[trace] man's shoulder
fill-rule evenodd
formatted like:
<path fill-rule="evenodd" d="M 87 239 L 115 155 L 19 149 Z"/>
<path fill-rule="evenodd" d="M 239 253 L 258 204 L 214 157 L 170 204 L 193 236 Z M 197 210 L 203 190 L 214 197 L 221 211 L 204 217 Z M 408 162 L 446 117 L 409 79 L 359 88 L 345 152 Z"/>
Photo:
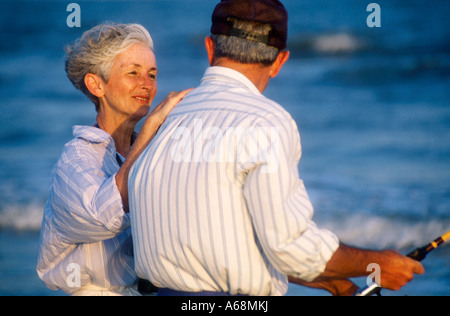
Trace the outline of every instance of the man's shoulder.
<path fill-rule="evenodd" d="M 175 113 L 177 110 L 184 111 L 190 109 L 207 109 L 212 110 L 216 109 L 232 111 L 240 111 L 247 112 L 250 114 L 261 114 L 265 115 L 270 114 L 282 115 L 290 117 L 290 115 L 282 105 L 271 99 L 261 94 L 254 94 L 240 87 L 221 87 L 217 89 L 209 87 L 203 87 L 201 86 L 192 91 L 174 110 Z"/>
<path fill-rule="evenodd" d="M 289 121 L 293 121 L 291 114 L 281 105 L 275 101 L 268 98 L 262 95 L 258 97 L 263 110 L 259 113 L 255 113 L 260 115 L 264 119 L 274 123 L 278 121 L 285 122 Z"/>

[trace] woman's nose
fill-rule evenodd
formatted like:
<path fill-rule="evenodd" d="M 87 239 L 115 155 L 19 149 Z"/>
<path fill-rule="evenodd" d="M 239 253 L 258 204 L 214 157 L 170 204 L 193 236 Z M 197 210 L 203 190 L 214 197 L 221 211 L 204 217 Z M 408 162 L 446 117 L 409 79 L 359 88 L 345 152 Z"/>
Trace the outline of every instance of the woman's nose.
<path fill-rule="evenodd" d="M 153 89 L 155 85 L 155 80 L 151 78 L 148 76 L 143 76 L 141 85 L 142 87 L 143 88 L 149 91 L 153 90 Z"/>

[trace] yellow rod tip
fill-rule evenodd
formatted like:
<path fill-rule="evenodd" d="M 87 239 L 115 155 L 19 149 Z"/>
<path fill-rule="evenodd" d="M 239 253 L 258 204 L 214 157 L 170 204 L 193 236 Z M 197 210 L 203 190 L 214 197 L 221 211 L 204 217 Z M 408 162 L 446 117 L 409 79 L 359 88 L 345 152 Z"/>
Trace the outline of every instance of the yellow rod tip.
<path fill-rule="evenodd" d="M 450 231 L 448 231 L 448 232 L 444 234 L 441 238 L 445 241 L 449 239 L 450 239 Z"/>

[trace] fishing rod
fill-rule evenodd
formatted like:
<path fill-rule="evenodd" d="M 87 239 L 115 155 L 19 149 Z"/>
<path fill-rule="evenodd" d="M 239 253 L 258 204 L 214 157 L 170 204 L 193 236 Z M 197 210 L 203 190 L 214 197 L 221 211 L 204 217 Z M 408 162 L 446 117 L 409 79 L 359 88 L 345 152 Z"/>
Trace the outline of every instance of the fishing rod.
<path fill-rule="evenodd" d="M 425 246 L 416 249 L 408 254 L 407 257 L 415 260 L 420 262 L 433 250 L 437 248 L 446 241 L 450 239 L 450 230 L 448 232 L 441 236 Z M 373 283 L 372 285 L 357 291 L 356 296 L 369 296 L 376 295 L 380 296 L 381 287 L 378 283 Z"/>

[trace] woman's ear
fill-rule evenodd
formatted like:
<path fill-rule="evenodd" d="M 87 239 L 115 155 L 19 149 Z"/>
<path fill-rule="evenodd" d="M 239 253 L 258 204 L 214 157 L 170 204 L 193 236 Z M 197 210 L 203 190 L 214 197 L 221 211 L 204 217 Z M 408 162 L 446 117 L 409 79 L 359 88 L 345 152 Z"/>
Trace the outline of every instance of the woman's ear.
<path fill-rule="evenodd" d="M 105 85 L 105 82 L 98 76 L 94 74 L 90 73 L 89 73 L 85 75 L 84 81 L 86 86 L 90 93 L 95 96 L 99 98 L 103 97 L 105 93 L 104 89 Z"/>

